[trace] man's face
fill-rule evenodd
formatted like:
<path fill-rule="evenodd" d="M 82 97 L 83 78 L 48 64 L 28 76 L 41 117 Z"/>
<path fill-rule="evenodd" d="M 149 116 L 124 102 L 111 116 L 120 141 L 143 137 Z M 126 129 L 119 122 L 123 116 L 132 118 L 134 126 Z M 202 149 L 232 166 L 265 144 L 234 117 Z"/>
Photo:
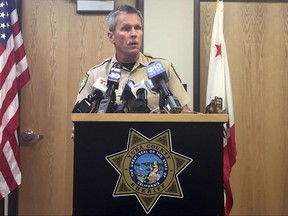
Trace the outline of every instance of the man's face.
<path fill-rule="evenodd" d="M 116 19 L 117 23 L 115 28 L 115 32 L 108 32 L 108 35 L 110 42 L 114 44 L 116 51 L 117 60 L 123 63 L 130 63 L 135 62 L 138 58 L 139 53 L 141 49 L 143 36 L 142 26 L 140 17 L 136 14 L 121 14 L 116 17 Z"/>

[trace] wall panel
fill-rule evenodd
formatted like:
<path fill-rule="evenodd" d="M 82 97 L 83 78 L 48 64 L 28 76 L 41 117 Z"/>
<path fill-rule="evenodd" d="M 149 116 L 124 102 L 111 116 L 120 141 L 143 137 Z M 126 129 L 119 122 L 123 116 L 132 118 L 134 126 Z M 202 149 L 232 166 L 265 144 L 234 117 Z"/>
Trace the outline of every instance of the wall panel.
<path fill-rule="evenodd" d="M 225 2 L 224 15 L 224 31 L 231 73 L 234 103 L 237 148 L 238 152 L 237 161 L 232 171 L 231 182 L 234 198 L 234 203 L 232 214 L 236 215 L 243 214 L 248 215 L 255 214 L 281 215 L 288 214 L 288 176 L 287 172 L 288 162 L 287 156 L 288 152 L 287 144 L 288 136 L 288 115 L 284 108 L 288 106 L 288 54 L 287 44 L 288 36 L 288 3 L 271 3 L 258 1 L 260 2 Z M 201 23 L 200 27 L 201 91 L 201 110 L 204 111 L 208 65 L 210 48 L 211 33 L 216 5 L 215 2 L 202 2 L 200 14 Z"/>
<path fill-rule="evenodd" d="M 26 0 L 21 2 L 22 30 L 32 80 L 26 85 L 21 93 L 21 132 L 28 127 L 43 135 L 43 139 L 36 143 L 28 144 L 21 143 L 21 157 L 22 183 L 19 189 L 19 215 L 71 215 L 72 211 L 73 158 L 73 142 L 70 137 L 72 124 L 71 119 L 71 113 L 82 78 L 89 69 L 114 53 L 114 48 L 107 39 L 106 14 L 101 13 L 91 14 L 76 14 L 76 1 L 68 0 Z M 116 6 L 123 3 L 135 5 L 135 0 L 115 0 Z"/>

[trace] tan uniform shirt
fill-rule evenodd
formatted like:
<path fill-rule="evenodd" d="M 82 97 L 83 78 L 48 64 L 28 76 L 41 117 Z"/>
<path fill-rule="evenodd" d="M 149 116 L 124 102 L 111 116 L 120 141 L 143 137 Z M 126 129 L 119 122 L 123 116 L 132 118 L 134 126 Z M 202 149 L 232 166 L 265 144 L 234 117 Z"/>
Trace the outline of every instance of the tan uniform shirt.
<path fill-rule="evenodd" d="M 191 98 L 190 97 L 184 88 L 172 64 L 168 60 L 158 58 L 154 58 L 151 56 L 140 53 L 139 59 L 135 64 L 131 71 L 125 67 L 121 72 L 121 76 L 118 89 L 116 91 L 116 101 L 118 104 L 121 103 L 120 98 L 124 87 L 128 79 L 132 80 L 136 83 L 142 80 L 148 80 L 148 75 L 145 68 L 150 62 L 160 61 L 165 69 L 169 80 L 168 87 L 172 94 L 177 97 L 181 105 L 183 106 L 190 102 Z M 108 80 L 108 76 L 111 68 L 114 63 L 117 62 L 115 55 L 113 57 L 105 60 L 100 64 L 95 66 L 88 71 L 81 84 L 79 92 L 77 97 L 77 101 L 81 101 L 96 89 L 92 86 L 99 77 Z M 148 92 L 147 101 L 148 99 L 148 107 L 152 110 L 156 109 L 159 105 L 159 94 L 153 94 L 150 92 Z"/>

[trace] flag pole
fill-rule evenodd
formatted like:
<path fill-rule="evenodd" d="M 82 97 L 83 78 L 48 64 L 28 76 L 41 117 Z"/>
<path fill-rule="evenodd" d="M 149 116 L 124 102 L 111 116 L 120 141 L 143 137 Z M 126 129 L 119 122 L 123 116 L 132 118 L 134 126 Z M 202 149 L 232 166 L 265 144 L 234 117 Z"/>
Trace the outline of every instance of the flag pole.
<path fill-rule="evenodd" d="M 9 195 L 6 195 L 4 198 L 4 216 L 8 216 L 8 210 L 9 202 L 8 204 L 9 200 Z"/>

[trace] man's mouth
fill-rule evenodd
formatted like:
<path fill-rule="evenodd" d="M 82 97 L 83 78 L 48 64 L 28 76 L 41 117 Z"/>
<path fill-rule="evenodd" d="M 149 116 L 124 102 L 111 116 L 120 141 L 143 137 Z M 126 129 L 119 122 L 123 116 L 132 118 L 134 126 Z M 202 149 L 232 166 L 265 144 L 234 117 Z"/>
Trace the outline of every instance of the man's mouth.
<path fill-rule="evenodd" d="M 130 46 L 137 46 L 138 44 L 138 42 L 134 41 L 130 42 L 127 44 Z"/>

